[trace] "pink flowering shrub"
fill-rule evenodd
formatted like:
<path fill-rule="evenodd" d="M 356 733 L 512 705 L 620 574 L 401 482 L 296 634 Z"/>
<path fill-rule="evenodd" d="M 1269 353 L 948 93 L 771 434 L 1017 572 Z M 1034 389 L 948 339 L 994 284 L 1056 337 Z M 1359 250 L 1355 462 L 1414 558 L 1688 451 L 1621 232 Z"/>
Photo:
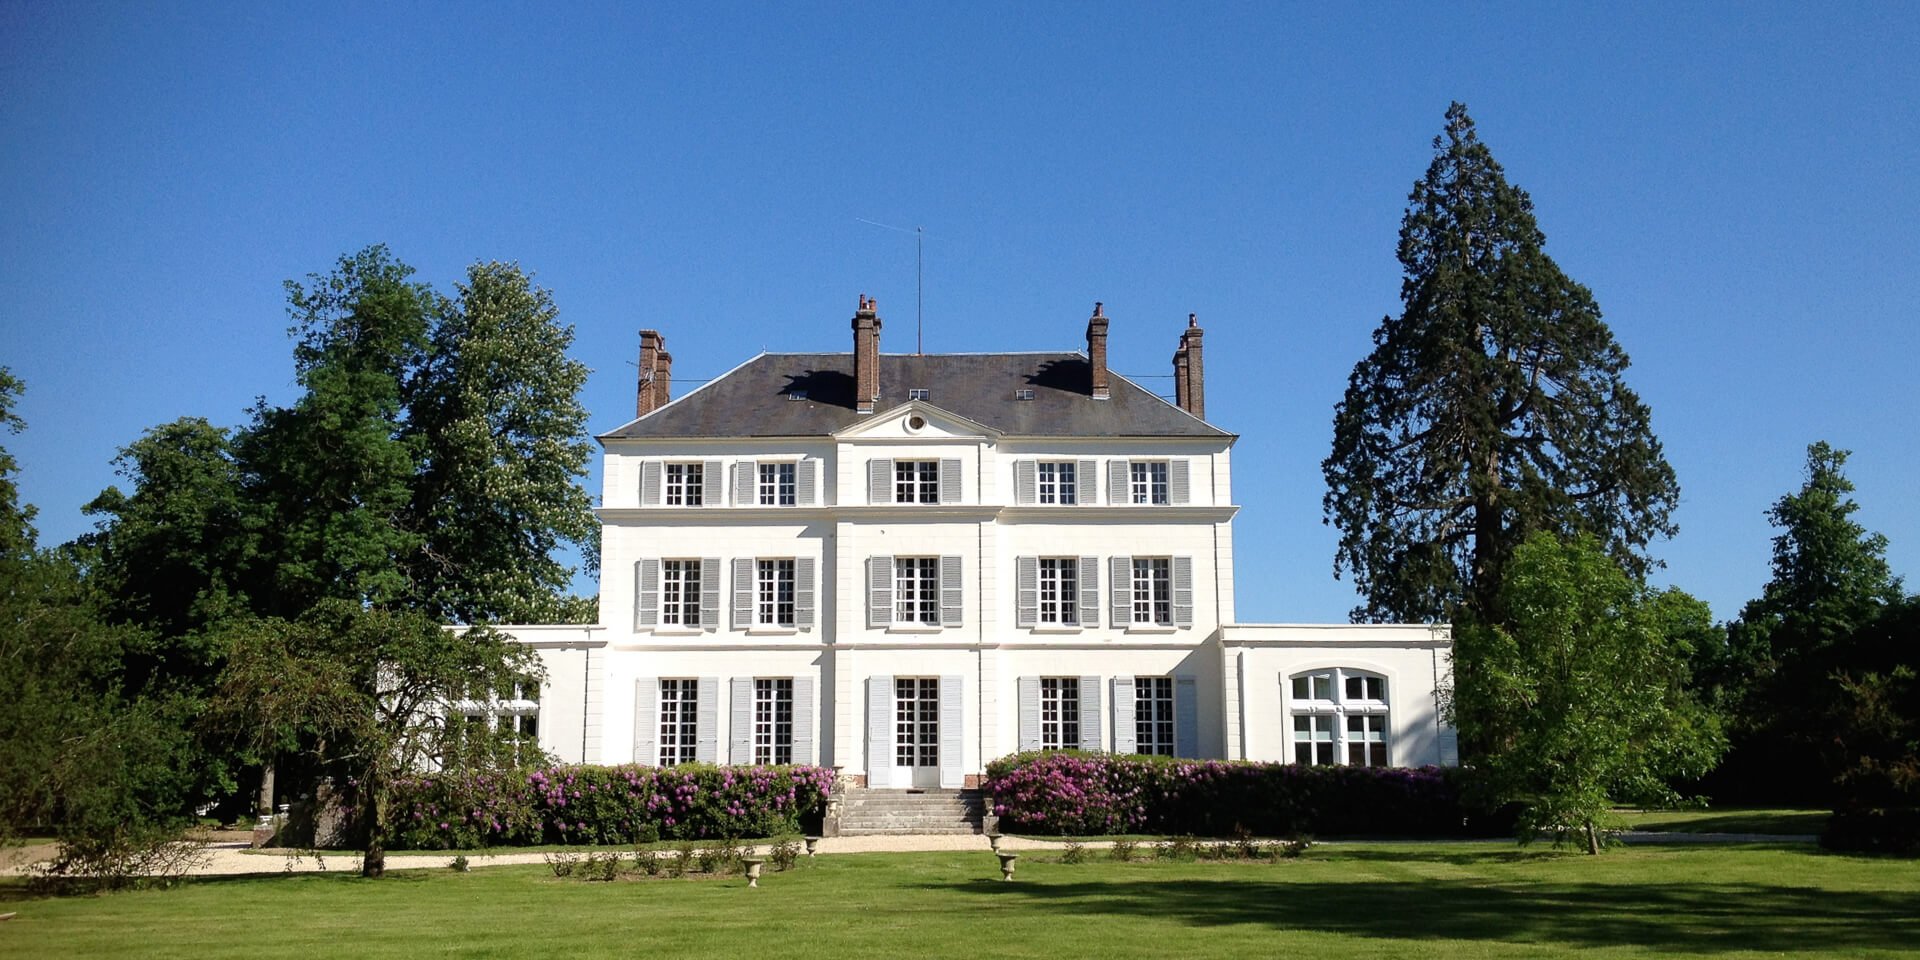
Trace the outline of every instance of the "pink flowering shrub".
<path fill-rule="evenodd" d="M 548 843 L 625 844 L 663 839 L 753 838 L 800 832 L 802 820 L 816 817 L 833 782 L 832 770 L 814 766 L 722 766 L 694 764 L 665 768 L 638 766 L 561 766 L 514 772 L 424 775 L 398 782 L 392 799 L 396 849 L 456 849 Z"/>

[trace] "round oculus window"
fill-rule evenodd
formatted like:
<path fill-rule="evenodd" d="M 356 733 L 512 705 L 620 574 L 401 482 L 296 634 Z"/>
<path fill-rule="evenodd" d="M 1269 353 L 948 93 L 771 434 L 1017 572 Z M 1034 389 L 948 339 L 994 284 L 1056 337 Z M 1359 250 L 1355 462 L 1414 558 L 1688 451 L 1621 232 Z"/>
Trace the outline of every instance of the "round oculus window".
<path fill-rule="evenodd" d="M 926 427 L 926 421 L 923 416 L 916 414 L 909 417 L 906 422 L 907 428 L 911 431 L 917 431 Z"/>

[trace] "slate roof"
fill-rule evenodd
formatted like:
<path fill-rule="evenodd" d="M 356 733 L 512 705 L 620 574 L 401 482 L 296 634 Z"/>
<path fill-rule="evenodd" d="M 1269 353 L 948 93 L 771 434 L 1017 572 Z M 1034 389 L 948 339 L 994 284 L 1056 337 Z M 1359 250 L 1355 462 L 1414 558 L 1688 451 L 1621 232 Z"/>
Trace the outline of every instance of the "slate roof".
<path fill-rule="evenodd" d="M 1090 395 L 1090 365 L 1083 353 L 888 355 L 880 356 L 881 392 L 874 416 L 907 403 L 909 388 L 927 387 L 929 404 L 1010 435 L 1094 437 L 1229 437 L 1228 433 L 1202 421 L 1117 374 L 1111 377 L 1110 400 L 1094 400 Z M 767 352 L 649 415 L 602 435 L 601 439 L 648 438 L 806 437 L 828 435 L 869 417 L 855 413 L 852 353 L 773 354 Z M 1033 401 L 1014 399 L 1019 389 L 1033 389 Z M 792 391 L 805 391 L 806 400 L 789 400 Z"/>

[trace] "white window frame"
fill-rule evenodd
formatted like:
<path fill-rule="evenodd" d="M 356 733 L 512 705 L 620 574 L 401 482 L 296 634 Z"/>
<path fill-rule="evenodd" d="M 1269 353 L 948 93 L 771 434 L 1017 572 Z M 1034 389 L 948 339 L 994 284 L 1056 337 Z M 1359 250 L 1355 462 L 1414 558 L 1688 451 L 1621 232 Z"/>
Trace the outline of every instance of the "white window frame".
<path fill-rule="evenodd" d="M 1036 502 L 1040 504 L 1059 505 L 1074 505 L 1078 503 L 1077 492 L 1083 479 L 1078 476 L 1078 461 L 1037 461 L 1036 466 Z"/>
<path fill-rule="evenodd" d="M 894 503 L 936 504 L 940 503 L 940 461 L 936 459 L 895 459 L 894 464 Z"/>
<path fill-rule="evenodd" d="M 1174 626 L 1172 557 L 1132 557 L 1131 584 L 1132 616 L 1130 622 L 1134 625 L 1168 627 Z"/>
<path fill-rule="evenodd" d="M 941 625 L 941 565 L 939 557 L 904 557 L 894 556 L 893 623 L 897 625 L 921 627 L 937 627 Z"/>
<path fill-rule="evenodd" d="M 1039 683 L 1039 715 L 1040 745 L 1042 750 L 1077 749 L 1081 744 L 1080 677 L 1041 677 Z"/>
<path fill-rule="evenodd" d="M 760 765 L 781 765 L 793 763 L 794 703 L 794 683 L 792 678 L 755 678 L 752 709 L 753 763 Z"/>
<path fill-rule="evenodd" d="M 1345 667 L 1322 667 L 1300 671 L 1285 678 L 1288 707 L 1288 743 L 1291 762 L 1310 765 L 1388 766 L 1391 762 L 1391 681 L 1376 671 Z"/>
<path fill-rule="evenodd" d="M 1079 625 L 1079 557 L 1040 557 L 1037 562 L 1038 578 L 1038 603 L 1036 622 L 1039 626 L 1058 627 L 1073 627 Z"/>
<path fill-rule="evenodd" d="M 756 482 L 757 504 L 764 506 L 791 506 L 797 504 L 797 464 L 790 461 L 762 462 L 758 464 Z"/>
<path fill-rule="evenodd" d="M 710 615 L 701 608 L 702 574 L 702 561 L 698 559 L 662 559 L 660 566 L 660 605 L 658 622 L 661 626 L 691 628 L 703 627 L 703 617 Z"/>
<path fill-rule="evenodd" d="M 1170 676 L 1135 676 L 1134 682 L 1135 753 L 1174 756 L 1177 750 L 1178 734 L 1175 707 L 1175 678 Z"/>
<path fill-rule="evenodd" d="M 757 558 L 754 562 L 755 576 L 754 599 L 754 625 L 763 627 L 795 628 L 797 623 L 796 578 L 796 561 L 792 558 Z"/>
<path fill-rule="evenodd" d="M 1166 460 L 1130 460 L 1129 465 L 1129 500 L 1131 504 L 1165 505 L 1170 504 L 1170 462 Z"/>
<path fill-rule="evenodd" d="M 704 475 L 705 465 L 703 461 L 667 462 L 663 470 L 663 504 L 667 506 L 700 506 L 704 504 Z"/>
<path fill-rule="evenodd" d="M 664 767 L 696 762 L 698 749 L 699 681 L 693 678 L 664 678 L 659 680 L 658 765 Z"/>

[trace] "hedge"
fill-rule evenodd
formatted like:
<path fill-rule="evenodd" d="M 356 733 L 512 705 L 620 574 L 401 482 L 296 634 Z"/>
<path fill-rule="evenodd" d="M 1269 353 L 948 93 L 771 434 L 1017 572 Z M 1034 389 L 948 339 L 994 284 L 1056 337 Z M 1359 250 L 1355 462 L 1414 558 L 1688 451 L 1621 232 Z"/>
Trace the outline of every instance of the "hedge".
<path fill-rule="evenodd" d="M 1424 767 L 1417 769 L 1184 760 L 1163 757 L 1053 751 L 1018 754 L 989 763 L 985 789 L 1003 830 L 1060 835 L 1147 833 L 1224 837 L 1242 831 L 1263 836 L 1315 835 L 1492 836 L 1511 831 L 1510 815 L 1484 814 L 1471 809 L 1462 799 L 1464 775 L 1458 768 Z"/>
<path fill-rule="evenodd" d="M 801 832 L 802 821 L 816 818 L 833 783 L 833 771 L 817 766 L 722 766 L 693 764 L 664 768 L 641 766 L 561 766 L 513 772 L 418 776 L 397 783 L 391 804 L 394 849 L 453 849 L 542 844 L 627 844 L 657 840 L 758 838 Z"/>

